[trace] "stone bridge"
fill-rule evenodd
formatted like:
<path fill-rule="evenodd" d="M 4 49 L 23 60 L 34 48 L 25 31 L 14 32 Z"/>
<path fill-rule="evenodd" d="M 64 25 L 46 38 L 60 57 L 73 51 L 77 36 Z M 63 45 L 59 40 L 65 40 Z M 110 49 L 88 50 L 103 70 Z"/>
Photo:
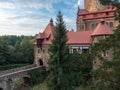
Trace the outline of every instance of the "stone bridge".
<path fill-rule="evenodd" d="M 44 66 L 40 66 L 28 65 L 30 66 L 26 66 L 12 69 L 3 71 L 0 72 L 0 90 L 13 90 L 15 87 L 15 83 L 21 78 L 27 77 L 30 78 L 29 74 L 28 76 L 28 71 L 35 69 L 39 69 L 40 67 L 40 69 Z"/>

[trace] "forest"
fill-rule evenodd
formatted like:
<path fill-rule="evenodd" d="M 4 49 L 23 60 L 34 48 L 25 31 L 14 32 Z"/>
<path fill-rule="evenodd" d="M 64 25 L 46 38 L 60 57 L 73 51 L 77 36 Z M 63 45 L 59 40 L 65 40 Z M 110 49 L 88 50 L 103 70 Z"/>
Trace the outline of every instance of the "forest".
<path fill-rule="evenodd" d="M 33 48 L 35 47 L 33 47 L 34 43 L 33 45 L 35 37 L 36 36 L 25 36 L 21 35 L 23 36 L 17 36 L 13 35 L 9 36 L 11 35 L 6 35 L 4 36 L 0 36 L 0 66 L 8 65 L 13 64 L 11 65 L 16 64 L 32 64 L 34 59 L 33 50 L 34 52 Z"/>

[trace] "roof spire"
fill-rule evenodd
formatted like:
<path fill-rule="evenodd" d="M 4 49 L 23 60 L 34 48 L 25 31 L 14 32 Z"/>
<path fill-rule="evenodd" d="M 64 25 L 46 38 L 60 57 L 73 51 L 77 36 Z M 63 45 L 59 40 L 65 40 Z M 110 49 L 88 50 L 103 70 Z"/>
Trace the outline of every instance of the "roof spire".
<path fill-rule="evenodd" d="M 53 23 L 53 19 L 51 17 L 50 22 L 52 25 Z"/>
<path fill-rule="evenodd" d="M 80 9 L 79 5 L 78 8 L 77 15 L 79 13 Z"/>
<path fill-rule="evenodd" d="M 79 12 L 80 8 L 78 5 L 78 10 Z"/>

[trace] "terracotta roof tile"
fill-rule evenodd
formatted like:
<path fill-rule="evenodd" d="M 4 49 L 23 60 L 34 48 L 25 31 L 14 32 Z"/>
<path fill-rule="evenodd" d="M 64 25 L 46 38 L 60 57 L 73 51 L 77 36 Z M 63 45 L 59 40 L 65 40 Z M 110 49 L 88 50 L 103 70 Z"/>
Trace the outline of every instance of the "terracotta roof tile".
<path fill-rule="evenodd" d="M 79 15 L 86 14 L 88 14 L 90 12 L 85 9 L 80 9 L 78 12 Z"/>
<path fill-rule="evenodd" d="M 95 29 L 91 35 L 93 36 L 102 35 L 108 35 L 113 34 L 113 32 L 111 28 L 104 22 L 106 21 L 101 21 Z"/>
<path fill-rule="evenodd" d="M 89 30 L 85 31 L 80 31 L 72 32 L 68 32 L 67 36 L 68 34 L 68 40 L 67 44 L 90 44 L 91 42 L 91 35 L 93 31 L 94 30 Z"/>
<path fill-rule="evenodd" d="M 107 7 L 103 9 L 95 12 L 90 12 L 84 9 L 81 10 L 81 8 L 78 12 L 78 21 L 80 19 L 87 20 L 94 19 L 98 19 L 105 18 L 114 17 L 114 14 L 117 9 L 114 7 Z M 106 13 L 109 13 L 109 15 L 106 15 Z"/>
<path fill-rule="evenodd" d="M 53 24 L 49 23 L 45 29 L 43 33 L 44 33 L 45 37 L 42 43 L 43 44 L 51 44 L 51 42 L 53 38 L 54 28 L 55 28 Z"/>

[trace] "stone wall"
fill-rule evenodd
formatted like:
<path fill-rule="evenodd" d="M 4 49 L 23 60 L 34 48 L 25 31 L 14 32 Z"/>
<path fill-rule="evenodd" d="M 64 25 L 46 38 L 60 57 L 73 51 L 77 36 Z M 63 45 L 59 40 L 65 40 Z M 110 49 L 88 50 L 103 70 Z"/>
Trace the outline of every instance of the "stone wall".
<path fill-rule="evenodd" d="M 86 5 L 84 5 L 86 10 L 90 11 L 91 12 L 97 11 L 104 8 L 104 6 L 100 4 L 99 0 L 84 0 L 84 4 Z"/>
<path fill-rule="evenodd" d="M 42 47 L 38 47 L 37 45 L 34 46 L 34 50 L 35 62 L 34 60 L 35 65 L 39 66 L 40 65 L 40 61 L 38 60 L 42 60 L 43 64 L 43 66 L 44 64 L 47 68 L 48 66 L 49 52 L 48 51 L 49 45 L 42 45 Z"/>
<path fill-rule="evenodd" d="M 42 67 L 41 66 L 37 67 L 36 67 L 32 65 L 30 65 L 30 66 L 18 68 L 8 70 L 1 72 L 0 79 L 0 88 L 2 88 L 4 90 L 13 90 L 15 87 L 16 82 L 21 78 L 26 77 L 30 78 L 29 74 L 28 76 L 28 71 L 39 68 L 41 69 Z"/>

